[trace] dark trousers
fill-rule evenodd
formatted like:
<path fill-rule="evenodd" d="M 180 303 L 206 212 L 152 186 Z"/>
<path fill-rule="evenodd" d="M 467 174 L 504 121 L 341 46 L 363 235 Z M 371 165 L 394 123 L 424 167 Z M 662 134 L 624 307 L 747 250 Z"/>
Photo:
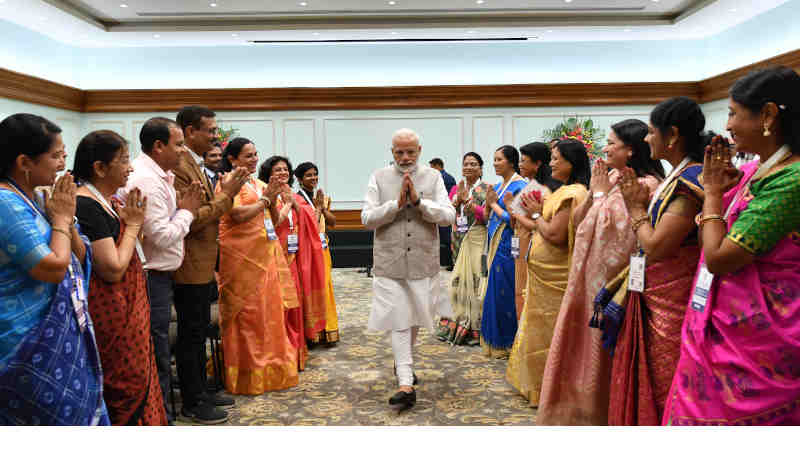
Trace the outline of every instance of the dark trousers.
<path fill-rule="evenodd" d="M 178 322 L 178 336 L 175 350 L 178 373 L 184 408 L 193 407 L 204 398 L 206 389 L 205 376 L 206 365 L 205 342 L 207 330 L 210 322 L 210 302 L 213 296 L 215 282 L 194 285 L 186 284 L 175 284 L 175 304 Z"/>
<path fill-rule="evenodd" d="M 452 236 L 452 227 L 448 226 L 449 227 L 439 227 L 440 244 L 441 248 L 440 255 L 440 265 L 445 266 L 449 266 L 453 265 L 451 244 Z"/>
<path fill-rule="evenodd" d="M 169 413 L 171 411 L 168 407 L 167 396 L 170 389 L 170 370 L 171 356 L 169 342 L 169 327 L 171 316 L 171 309 L 173 304 L 174 286 L 171 273 L 152 271 L 147 271 L 147 288 L 150 301 L 150 310 L 151 332 L 158 375 L 159 383 L 161 387 L 165 409 L 172 417 L 175 412 Z"/>

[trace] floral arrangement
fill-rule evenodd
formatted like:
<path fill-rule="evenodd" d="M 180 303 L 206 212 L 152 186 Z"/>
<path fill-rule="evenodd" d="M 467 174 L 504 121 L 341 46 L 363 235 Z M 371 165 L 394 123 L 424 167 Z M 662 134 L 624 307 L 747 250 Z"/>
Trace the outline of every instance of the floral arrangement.
<path fill-rule="evenodd" d="M 227 146 L 229 142 L 239 130 L 231 126 L 230 128 L 218 127 L 218 138 L 221 144 L 221 149 L 224 151 Z"/>
<path fill-rule="evenodd" d="M 592 163 L 597 159 L 603 157 L 601 142 L 605 136 L 603 131 L 599 128 L 595 128 L 592 119 L 575 116 L 567 118 L 553 128 L 545 130 L 543 134 L 546 141 L 550 141 L 556 139 L 560 140 L 567 139 L 574 139 L 580 141 L 586 148 L 589 158 Z"/>

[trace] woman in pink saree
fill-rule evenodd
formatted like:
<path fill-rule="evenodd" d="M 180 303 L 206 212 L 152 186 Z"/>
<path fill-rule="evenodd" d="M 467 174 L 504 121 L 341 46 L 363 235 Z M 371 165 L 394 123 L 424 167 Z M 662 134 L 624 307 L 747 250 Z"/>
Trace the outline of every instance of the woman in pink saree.
<path fill-rule="evenodd" d="M 727 127 L 737 144 L 737 151 L 759 154 L 761 164 L 749 163 L 737 172 L 730 164 L 731 154 L 724 140 L 718 138 L 706 151 L 703 183 L 706 195 L 700 220 L 703 253 L 683 326 L 680 358 L 661 423 L 668 425 L 800 425 L 800 246 L 800 102 L 795 94 L 800 90 L 800 76 L 789 68 L 779 67 L 752 73 L 737 81 L 731 89 Z"/>
<path fill-rule="evenodd" d="M 647 185 L 651 193 L 665 176 L 661 164 L 651 158 L 649 145 L 643 141 L 647 133 L 647 125 L 638 119 L 628 119 L 612 125 L 604 152 L 607 159 L 595 161 L 590 182 L 590 195 L 577 207 L 575 220 L 578 224 L 567 287 L 559 312 L 545 367 L 537 420 L 538 425 L 606 425 L 608 421 L 609 388 L 611 373 L 611 357 L 601 347 L 601 330 L 587 326 L 592 316 L 594 297 L 607 282 L 623 269 L 636 245 L 636 240 L 620 189 L 616 185 L 620 170 L 627 166 L 633 168 L 639 181 Z"/>

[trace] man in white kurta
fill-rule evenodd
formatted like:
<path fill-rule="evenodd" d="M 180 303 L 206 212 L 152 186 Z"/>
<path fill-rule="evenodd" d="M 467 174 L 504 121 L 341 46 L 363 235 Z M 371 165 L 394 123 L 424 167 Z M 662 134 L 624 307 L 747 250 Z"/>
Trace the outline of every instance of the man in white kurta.
<path fill-rule="evenodd" d="M 417 164 L 421 151 L 418 135 L 411 130 L 401 129 L 394 133 L 392 140 L 393 165 L 376 171 L 370 177 L 361 218 L 365 227 L 375 231 L 373 252 L 374 294 L 368 325 L 369 330 L 390 332 L 396 370 L 400 389 L 389 401 L 390 405 L 408 408 L 415 404 L 416 396 L 413 386 L 417 382 L 412 367 L 413 363 L 412 350 L 419 327 L 424 326 L 433 331 L 436 315 L 450 317 L 452 313 L 446 294 L 442 296 L 439 278 L 439 245 L 438 226 L 448 226 L 455 222 L 455 210 L 451 203 L 439 172 L 434 169 Z"/>

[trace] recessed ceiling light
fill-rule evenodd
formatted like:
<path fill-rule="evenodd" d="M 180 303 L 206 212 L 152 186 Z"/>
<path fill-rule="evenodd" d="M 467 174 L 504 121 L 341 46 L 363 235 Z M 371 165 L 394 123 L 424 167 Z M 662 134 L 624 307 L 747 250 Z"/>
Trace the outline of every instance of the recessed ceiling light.
<path fill-rule="evenodd" d="M 158 34 L 154 34 L 153 37 L 156 38 L 160 38 L 160 35 Z"/>
<path fill-rule="evenodd" d="M 392 31 L 391 33 L 392 35 L 396 35 L 399 34 L 395 31 Z"/>
<path fill-rule="evenodd" d="M 309 4 L 306 2 L 301 2 L 300 1 L 299 6 L 306 6 Z"/>
<path fill-rule="evenodd" d="M 210 3 L 209 6 L 212 7 L 216 7 L 218 6 L 217 3 Z"/>
<path fill-rule="evenodd" d="M 483 4 L 484 2 L 484 0 L 476 0 L 476 4 Z"/>
<path fill-rule="evenodd" d="M 232 37 L 236 37 L 239 35 L 236 33 L 232 33 L 231 35 Z"/>
<path fill-rule="evenodd" d="M 573 1 L 571 0 L 563 0 L 567 3 L 571 3 Z"/>
<path fill-rule="evenodd" d="M 127 4 L 123 3 L 119 5 L 121 6 L 119 7 L 123 8 L 127 8 L 128 6 Z"/>
<path fill-rule="evenodd" d="M 311 33 L 315 36 L 319 36 L 320 34 L 319 32 L 318 32 Z"/>
<path fill-rule="evenodd" d="M 387 4 L 392 5 L 396 5 L 397 2 L 393 0 L 387 2 L 389 3 Z"/>

